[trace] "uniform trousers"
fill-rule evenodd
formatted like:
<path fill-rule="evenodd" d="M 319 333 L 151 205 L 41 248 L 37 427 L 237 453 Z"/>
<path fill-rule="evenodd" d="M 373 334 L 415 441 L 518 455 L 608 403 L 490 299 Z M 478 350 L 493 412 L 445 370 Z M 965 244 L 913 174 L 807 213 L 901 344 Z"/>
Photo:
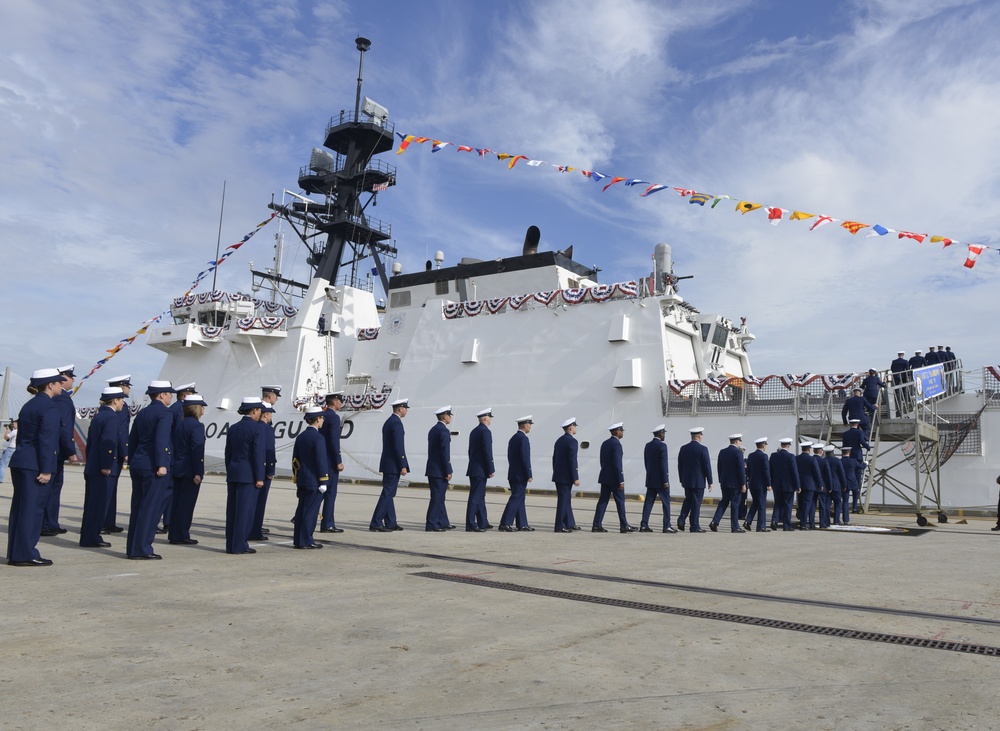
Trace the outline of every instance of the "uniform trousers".
<path fill-rule="evenodd" d="M 49 494 L 48 486 L 37 483 L 38 471 L 18 468 L 10 468 L 13 487 L 8 532 L 7 560 L 21 562 L 41 558 L 37 546 L 42 527 L 43 514 Z"/>
<path fill-rule="evenodd" d="M 335 503 L 338 489 L 339 475 L 335 465 L 331 465 L 327 492 L 322 495 L 321 500 L 322 505 L 321 512 L 322 516 L 320 526 L 323 529 L 329 530 L 336 527 L 335 518 Z"/>
<path fill-rule="evenodd" d="M 624 529 L 628 527 L 625 505 L 624 492 L 619 483 L 613 483 L 611 484 L 601 484 L 600 496 L 596 505 L 594 518 L 593 527 L 601 527 L 609 501 L 613 497 L 615 502 L 620 523 L 620 528 Z"/>
<path fill-rule="evenodd" d="M 157 476 L 152 470 L 142 469 L 130 469 L 132 486 L 131 505 L 126 547 L 127 556 L 140 556 L 153 554 L 153 542 L 155 538 L 157 524 L 163 507 L 164 494 L 172 479 L 169 475 Z"/>
<path fill-rule="evenodd" d="M 466 529 L 486 529 L 489 524 L 488 522 L 485 498 L 486 493 L 487 477 L 470 476 L 470 488 L 467 507 L 466 520 Z"/>
<path fill-rule="evenodd" d="M 249 548 L 248 540 L 256 506 L 256 491 L 254 483 L 228 482 L 227 487 L 226 528 L 226 552 L 232 554 L 238 554 L 246 552 Z"/>
<path fill-rule="evenodd" d="M 270 479 L 265 478 L 263 486 L 256 490 L 256 500 L 249 535 L 249 539 L 254 540 L 263 540 L 263 524 L 265 517 L 267 499 L 271 483 Z"/>
<path fill-rule="evenodd" d="M 840 508 L 840 520 L 843 525 L 847 525 L 850 523 L 851 503 L 851 490 L 846 487 L 842 493 L 842 498 Z"/>
<path fill-rule="evenodd" d="M 746 515 L 745 522 L 752 524 L 756 516 L 756 529 L 763 530 L 766 526 L 766 507 L 767 491 L 766 487 L 750 488 L 753 502 Z M 772 508 L 772 520 L 774 510 Z"/>
<path fill-rule="evenodd" d="M 663 512 L 663 530 L 667 529 L 671 525 L 670 508 L 670 496 L 668 488 L 658 487 L 651 488 L 647 487 L 643 508 L 641 522 L 641 526 L 648 527 L 652 511 L 655 504 L 658 498 L 662 504 Z"/>
<path fill-rule="evenodd" d="M 815 498 L 816 492 L 812 490 L 802 490 L 799 494 L 798 516 L 801 528 L 815 528 Z"/>
<path fill-rule="evenodd" d="M 689 517 L 690 519 L 689 527 L 693 530 L 698 530 L 701 528 L 700 523 L 700 513 L 702 502 L 704 498 L 705 488 L 690 488 L 684 487 L 685 497 L 678 519 L 678 525 L 682 527 Z"/>
<path fill-rule="evenodd" d="M 511 493 L 509 497 L 500 521 L 501 525 L 511 526 L 513 523 L 519 529 L 528 525 L 525 503 L 526 496 L 527 482 L 510 482 Z"/>
<path fill-rule="evenodd" d="M 323 495 L 315 488 L 297 488 L 296 494 L 298 499 L 294 521 L 293 545 L 297 548 L 303 548 L 315 544 L 314 533 L 322 501 Z"/>
<path fill-rule="evenodd" d="M 729 507 L 731 516 L 731 530 L 736 531 L 740 530 L 739 521 L 739 498 L 742 494 L 739 488 L 728 488 L 721 488 L 722 496 L 712 519 L 712 524 L 718 526 L 726 511 Z"/>
<path fill-rule="evenodd" d="M 193 477 L 178 477 L 173 480 L 171 519 L 168 536 L 169 541 L 173 542 L 185 540 L 190 540 L 190 531 L 193 520 L 193 516 L 196 504 L 200 491 L 200 485 L 194 483 Z"/>
<path fill-rule="evenodd" d="M 576 524 L 572 522 L 571 505 L 572 484 L 555 483 L 557 498 L 557 502 L 554 528 L 558 531 L 565 529 L 570 529 Z"/>
<path fill-rule="evenodd" d="M 839 488 L 834 488 L 831 493 L 830 496 L 832 507 L 833 524 L 838 525 L 842 525 L 842 510 L 844 494 Z"/>
<path fill-rule="evenodd" d="M 120 474 L 112 477 L 110 482 L 107 509 L 103 528 L 108 529 L 117 527 L 117 501 L 118 485 L 120 478 Z"/>
<path fill-rule="evenodd" d="M 85 475 L 85 492 L 79 545 L 84 547 L 91 546 L 98 546 L 104 542 L 100 534 L 104 526 L 111 483 L 115 478 L 110 475 L 106 476 L 98 472 L 95 474 Z"/>
<path fill-rule="evenodd" d="M 375 508 L 370 525 L 371 528 L 382 527 L 394 529 L 398 526 L 395 512 L 394 501 L 401 475 L 397 473 L 383 473 L 382 480 L 382 489 Z"/>
<path fill-rule="evenodd" d="M 828 528 L 831 523 L 830 515 L 831 511 L 831 492 L 827 489 L 822 489 L 818 494 L 819 523 L 821 528 Z"/>
<path fill-rule="evenodd" d="M 171 479 L 164 492 L 162 509 L 157 517 L 158 523 L 162 515 L 162 524 L 164 528 L 170 528 L 172 517 L 173 495 L 173 482 Z"/>
<path fill-rule="evenodd" d="M 448 483 L 447 478 L 428 476 L 430 498 L 427 511 L 425 528 L 431 530 L 438 528 L 447 528 L 450 524 L 446 508 L 446 494 Z"/>
<path fill-rule="evenodd" d="M 852 511 L 860 509 L 860 501 L 861 487 L 863 483 L 865 466 L 862 459 L 856 459 L 857 463 L 855 467 L 856 473 L 856 478 L 851 490 L 852 501 L 851 506 Z"/>
<path fill-rule="evenodd" d="M 60 530 L 59 518 L 60 508 L 61 493 L 64 481 L 64 462 L 60 459 L 50 480 L 46 503 L 44 507 L 42 525 L 42 530 L 47 531 Z"/>

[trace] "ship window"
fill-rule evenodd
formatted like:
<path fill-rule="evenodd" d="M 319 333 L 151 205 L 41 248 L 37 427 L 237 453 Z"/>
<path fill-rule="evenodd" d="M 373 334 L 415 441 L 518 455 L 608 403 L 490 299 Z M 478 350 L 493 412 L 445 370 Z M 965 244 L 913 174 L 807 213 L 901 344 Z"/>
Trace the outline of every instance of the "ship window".
<path fill-rule="evenodd" d="M 435 283 L 435 295 L 444 295 L 449 293 L 449 280 L 437 280 Z"/>
<path fill-rule="evenodd" d="M 404 290 L 402 291 L 392 292 L 390 295 L 390 307 L 393 308 L 409 307 L 411 304 L 411 294 L 409 290 Z"/>
<path fill-rule="evenodd" d="M 728 332 L 725 328 L 717 327 L 713 339 L 713 345 L 721 348 L 725 348 L 727 344 Z"/>
<path fill-rule="evenodd" d="M 389 371 L 400 371 L 401 359 L 397 357 L 398 358 L 392 358 L 389 363 Z"/>
<path fill-rule="evenodd" d="M 703 342 L 707 342 L 711 329 L 711 324 L 702 324 L 701 327 L 702 334 L 702 338 Z"/>
<path fill-rule="evenodd" d="M 568 278 L 568 288 L 580 288 L 580 279 Z"/>

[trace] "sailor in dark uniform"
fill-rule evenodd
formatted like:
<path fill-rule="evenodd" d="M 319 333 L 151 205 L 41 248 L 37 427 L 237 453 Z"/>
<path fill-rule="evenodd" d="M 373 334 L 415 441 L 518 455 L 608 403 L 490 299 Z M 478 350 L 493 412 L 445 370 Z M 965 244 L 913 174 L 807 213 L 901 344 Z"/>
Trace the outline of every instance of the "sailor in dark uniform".
<path fill-rule="evenodd" d="M 469 464 L 466 475 L 470 478 L 470 487 L 466 515 L 466 532 L 482 532 L 493 527 L 488 521 L 485 499 L 487 480 L 493 477 L 495 472 L 492 443 L 492 435 L 489 428 L 492 418 L 492 410 L 488 408 L 476 413 L 479 423 L 469 434 Z"/>
<path fill-rule="evenodd" d="M 850 428 L 842 433 L 842 446 L 850 449 L 850 457 L 853 463 L 844 464 L 846 472 L 853 468 L 855 474 L 853 480 L 848 480 L 851 491 L 851 513 L 860 512 L 860 493 L 865 466 L 864 462 L 865 456 L 864 451 L 871 448 L 867 439 L 862 431 L 858 420 L 852 419 L 849 423 Z"/>
<path fill-rule="evenodd" d="M 710 456 L 707 448 L 702 443 L 704 427 L 695 427 L 690 429 L 691 440 L 678 450 L 678 475 L 685 493 L 685 497 L 678 520 L 677 528 L 683 532 L 685 522 L 690 515 L 690 532 L 695 533 L 705 533 L 700 524 L 700 511 L 706 484 L 711 492 L 713 485 L 713 480 Z"/>
<path fill-rule="evenodd" d="M 272 421 L 275 411 L 274 407 L 262 401 L 261 418 L 257 423 L 263 440 L 265 457 L 264 484 L 256 493 L 256 500 L 248 540 L 261 541 L 269 540 L 267 535 L 268 531 L 263 527 L 269 490 L 276 471 L 276 437 Z"/>
<path fill-rule="evenodd" d="M 922 350 L 916 350 L 914 355 L 909 359 L 908 364 L 911 371 L 918 368 L 924 367 L 926 363 Z"/>
<path fill-rule="evenodd" d="M 766 452 L 768 444 L 766 437 L 761 437 L 755 440 L 756 450 L 746 457 L 747 479 L 747 486 L 752 497 L 753 503 L 747 514 L 744 526 L 745 530 L 751 530 L 755 516 L 757 520 L 756 532 L 771 532 L 767 526 L 766 509 L 767 493 L 772 490 L 772 479 L 769 460 Z"/>
<path fill-rule="evenodd" d="M 49 566 L 53 561 L 41 557 L 36 547 L 41 533 L 42 518 L 49 494 L 51 481 L 59 459 L 60 412 L 52 399 L 62 392 L 63 376 L 55 369 L 40 369 L 32 374 L 28 391 L 35 394 L 21 409 L 18 416 L 18 443 L 9 465 L 13 486 L 8 528 L 7 563 L 13 566 Z"/>
<path fill-rule="evenodd" d="M 324 439 L 327 451 L 329 470 L 329 477 L 326 490 L 322 496 L 320 527 L 321 532 L 342 533 L 343 529 L 337 527 L 334 514 L 340 473 L 344 468 L 340 447 L 341 431 L 341 420 L 338 413 L 342 409 L 344 395 L 342 391 L 325 395 L 325 403 L 324 420 L 320 432 Z"/>
<path fill-rule="evenodd" d="M 906 351 L 898 351 L 897 358 L 891 362 L 890 369 L 894 385 L 900 385 L 908 380 L 906 374 L 910 368 L 908 360 L 904 356 Z"/>
<path fill-rule="evenodd" d="M 826 456 L 826 445 L 819 443 L 813 443 L 813 456 L 819 467 L 821 478 L 822 488 L 816 492 L 816 506 L 819 513 L 819 526 L 822 530 L 830 526 L 830 513 L 832 489 L 832 478 L 830 464 Z"/>
<path fill-rule="evenodd" d="M 793 531 L 791 521 L 795 496 L 800 491 L 799 477 L 795 455 L 790 450 L 793 440 L 789 438 L 781 438 L 780 443 L 780 448 L 771 455 L 769 462 L 775 505 L 772 515 L 771 527 L 775 530 L 781 525 L 784 531 Z"/>
<path fill-rule="evenodd" d="M 106 534 L 119 533 L 125 531 L 123 527 L 117 525 L 117 495 L 121 472 L 128 460 L 128 440 L 131 422 L 131 413 L 128 401 L 131 386 L 129 374 L 108 379 L 107 383 L 108 387 L 120 387 L 124 393 L 125 402 L 121 410 L 117 414 L 119 426 L 119 443 L 118 448 L 119 462 L 117 474 L 113 473 L 110 482 L 107 511 L 104 521 L 102 533 Z"/>
<path fill-rule="evenodd" d="M 100 399 L 101 405 L 91 422 L 88 432 L 86 461 L 84 470 L 85 484 L 85 493 L 79 545 L 85 547 L 110 547 L 110 543 L 100 538 L 106 515 L 111 482 L 120 468 L 119 453 L 119 424 L 118 413 L 124 405 L 124 392 L 117 386 L 103 389 Z"/>
<path fill-rule="evenodd" d="M 453 414 L 450 406 L 443 406 L 434 411 L 437 421 L 428 433 L 428 453 L 425 474 L 428 479 L 430 497 L 425 522 L 425 530 L 429 532 L 442 532 L 456 527 L 450 523 L 446 507 L 446 496 L 447 488 L 453 473 L 450 457 L 451 435 L 448 426 L 451 422 Z"/>
<path fill-rule="evenodd" d="M 61 493 L 64 481 L 65 460 L 76 463 L 76 445 L 74 440 L 76 417 L 76 411 L 71 397 L 75 377 L 73 364 L 57 368 L 63 378 L 63 390 L 52 399 L 60 413 L 59 459 L 51 482 L 43 518 L 41 536 L 54 536 L 68 532 L 59 523 Z"/>
<path fill-rule="evenodd" d="M 640 532 L 653 532 L 649 525 L 649 521 L 655 502 L 659 499 L 662 505 L 663 513 L 663 533 L 677 533 L 671 524 L 670 507 L 669 476 L 669 465 L 668 448 L 664 441 L 666 428 L 665 424 L 660 424 L 653 431 L 653 438 L 644 446 L 644 463 L 646 478 L 645 483 L 646 491 L 640 527 Z"/>
<path fill-rule="evenodd" d="M 174 402 L 169 406 L 172 417 L 172 440 L 175 432 L 181 424 L 184 417 L 183 402 L 188 395 L 196 393 L 196 384 L 193 382 L 180 385 L 175 388 Z M 172 515 L 174 481 L 172 479 L 164 494 L 164 505 L 162 511 L 162 527 L 156 531 L 161 534 L 169 533 Z"/>
<path fill-rule="evenodd" d="M 800 488 L 798 508 L 799 530 L 811 529 L 815 528 L 815 499 L 817 491 L 823 488 L 819 464 L 814 459 L 812 454 L 813 442 L 803 442 L 799 445 L 801 450 L 796 460 L 800 481 Z"/>
<path fill-rule="evenodd" d="M 874 415 L 877 410 L 874 404 L 865 399 L 859 386 L 853 389 L 853 396 L 845 400 L 842 409 L 842 417 L 843 425 L 848 425 L 850 419 L 858 419 L 862 430 L 868 436 L 871 426 L 868 415 L 870 413 Z"/>
<path fill-rule="evenodd" d="M 182 420 L 173 430 L 173 458 L 171 472 L 173 483 L 171 517 L 168 539 L 171 545 L 195 545 L 199 542 L 189 536 L 194 512 L 204 475 L 205 429 L 201 421 L 207 403 L 198 393 L 188 393 L 182 403 Z"/>
<path fill-rule="evenodd" d="M 621 440 L 624 433 L 623 422 L 618 422 L 608 427 L 611 436 L 602 443 L 600 451 L 600 470 L 599 474 L 600 494 L 595 510 L 592 532 L 607 532 L 602 523 L 608 503 L 614 497 L 618 514 L 621 533 L 630 533 L 638 530 L 628 524 L 625 506 L 624 493 L 623 455 Z"/>
<path fill-rule="evenodd" d="M 881 389 L 885 387 L 885 383 L 881 381 L 875 369 L 868 369 L 868 375 L 862 380 L 863 395 L 866 401 L 874 405 L 878 403 L 878 399 Z"/>
<path fill-rule="evenodd" d="M 533 480 L 531 465 L 529 433 L 533 422 L 530 414 L 517 419 L 517 430 L 508 442 L 507 454 L 508 464 L 508 481 L 511 493 L 502 515 L 499 527 L 499 531 L 512 532 L 515 526 L 518 531 L 534 531 L 527 521 L 525 502 L 527 484 Z"/>
<path fill-rule="evenodd" d="M 315 406 L 306 409 L 304 417 L 308 426 L 299 433 L 294 443 L 292 464 L 298 502 L 294 522 L 295 526 L 293 544 L 296 549 L 321 549 L 323 546 L 315 541 L 313 537 L 323 495 L 327 491 L 330 473 L 330 467 L 327 444 L 319 430 L 325 421 L 325 416 L 329 411 Z"/>
<path fill-rule="evenodd" d="M 572 533 L 575 525 L 571 517 L 570 507 L 573 487 L 580 485 L 578 467 L 578 443 L 575 437 L 577 426 L 575 416 L 562 422 L 563 434 L 556 440 L 552 457 L 553 473 L 552 479 L 555 484 L 557 500 L 554 531 L 558 533 Z"/>
<path fill-rule="evenodd" d="M 940 363 L 940 356 L 935 350 L 935 346 L 930 346 L 928 352 L 925 357 L 925 365 L 934 365 Z"/>
<path fill-rule="evenodd" d="M 843 503 L 846 495 L 847 479 L 845 465 L 841 459 L 836 453 L 835 447 L 828 445 L 826 459 L 830 465 L 831 487 L 832 520 L 834 525 L 842 525 Z"/>
<path fill-rule="evenodd" d="M 731 525 L 731 533 L 743 533 L 747 531 L 740 527 L 738 509 L 740 495 L 746 493 L 746 468 L 741 448 L 742 434 L 729 435 L 730 445 L 719 452 L 717 465 L 722 496 L 709 527 L 713 532 L 717 531 L 720 521 L 725 515 L 726 509 L 730 507 Z"/>
<path fill-rule="evenodd" d="M 161 559 L 160 555 L 153 552 L 153 544 L 156 534 L 157 522 L 162 512 L 166 484 L 171 480 L 170 471 L 172 464 L 172 415 L 169 408 L 174 390 L 169 381 L 152 381 L 145 393 L 151 397 L 151 403 L 140 411 L 133 422 L 128 441 L 130 472 L 132 487 L 131 506 L 126 548 L 127 558 L 135 560 Z"/>
<path fill-rule="evenodd" d="M 247 397 L 242 399 L 238 412 L 244 417 L 231 425 L 226 436 L 225 459 L 227 486 L 226 527 L 226 552 L 232 554 L 257 553 L 249 545 L 248 540 L 257 503 L 257 491 L 264 486 L 266 456 L 263 434 L 258 424 L 264 403 L 257 397 Z"/>
<path fill-rule="evenodd" d="M 398 523 L 395 512 L 394 501 L 400 478 L 408 474 L 409 468 L 405 454 L 404 439 L 405 434 L 402 422 L 408 411 L 408 399 L 401 399 L 392 403 L 393 412 L 385 421 L 382 428 L 382 449 L 379 470 L 382 474 L 382 489 L 371 520 L 369 530 L 379 532 L 404 530 Z"/>

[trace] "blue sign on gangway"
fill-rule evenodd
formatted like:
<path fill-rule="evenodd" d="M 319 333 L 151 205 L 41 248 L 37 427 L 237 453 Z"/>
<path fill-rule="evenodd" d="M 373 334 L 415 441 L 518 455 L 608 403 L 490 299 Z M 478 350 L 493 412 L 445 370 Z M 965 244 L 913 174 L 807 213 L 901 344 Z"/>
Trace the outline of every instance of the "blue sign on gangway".
<path fill-rule="evenodd" d="M 945 392 L 944 379 L 944 369 L 942 365 L 938 364 L 915 369 L 912 372 L 916 394 L 916 398 L 918 402 L 941 395 Z"/>

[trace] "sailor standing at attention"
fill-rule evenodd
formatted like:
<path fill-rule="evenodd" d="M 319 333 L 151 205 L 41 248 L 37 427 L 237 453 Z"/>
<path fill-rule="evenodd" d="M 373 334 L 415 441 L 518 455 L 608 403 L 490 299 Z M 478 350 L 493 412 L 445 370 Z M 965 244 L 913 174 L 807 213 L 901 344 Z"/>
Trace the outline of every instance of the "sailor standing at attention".
<path fill-rule="evenodd" d="M 527 484 L 533 480 L 530 456 L 530 443 L 528 436 L 533 422 L 530 414 L 517 419 L 517 430 L 508 442 L 507 454 L 508 464 L 508 477 L 511 493 L 502 515 L 499 527 L 500 531 L 509 532 L 513 531 L 512 524 L 516 525 L 517 531 L 533 531 L 527 520 L 525 502 Z"/>
<path fill-rule="evenodd" d="M 140 411 L 133 422 L 128 441 L 130 472 L 132 485 L 131 506 L 126 548 L 127 558 L 135 560 L 150 560 L 163 558 L 153 552 L 153 543 L 156 533 L 157 523 L 162 512 L 166 484 L 171 480 L 170 471 L 172 464 L 172 415 L 169 408 L 174 390 L 169 381 L 151 381 L 146 393 L 151 399 L 151 403 Z"/>
<path fill-rule="evenodd" d="M 52 399 L 59 411 L 60 417 L 59 450 L 59 459 L 51 482 L 43 518 L 41 536 L 53 536 L 68 532 L 59 525 L 59 518 L 61 495 L 64 479 L 65 460 L 75 463 L 77 459 L 74 438 L 76 411 L 71 396 L 75 377 L 73 364 L 57 368 L 63 379 L 63 390 Z"/>
<path fill-rule="evenodd" d="M 226 437 L 225 456 L 227 487 L 226 528 L 226 552 L 230 554 L 257 553 L 247 544 L 256 507 L 257 491 L 264 486 L 266 457 L 263 433 L 258 424 L 264 404 L 258 397 L 244 397 L 238 411 L 243 418 L 230 426 Z"/>
<path fill-rule="evenodd" d="M 113 474 L 110 483 L 107 511 L 104 521 L 102 534 L 123 533 L 123 528 L 117 525 L 117 494 L 121 471 L 127 463 L 128 455 L 128 441 L 131 419 L 131 414 L 129 406 L 126 402 L 118 413 L 119 427 L 119 440 L 118 451 L 119 463 L 117 474 Z M 121 387 L 127 402 L 131 389 L 130 375 L 124 375 L 107 380 L 108 387 Z"/>
<path fill-rule="evenodd" d="M 746 493 L 746 469 L 741 448 L 742 434 L 734 434 L 729 436 L 730 445 L 719 452 L 717 463 L 722 496 L 709 527 L 713 532 L 717 531 L 720 521 L 724 517 L 727 507 L 730 508 L 731 522 L 731 533 L 742 533 L 746 532 L 739 524 L 738 508 L 740 495 Z"/>
<path fill-rule="evenodd" d="M 689 430 L 692 439 L 678 450 L 678 475 L 685 493 L 685 497 L 678 520 L 678 529 L 683 531 L 686 518 L 690 515 L 690 529 L 692 533 L 705 533 L 700 524 L 700 511 L 706 484 L 710 493 L 713 485 L 710 455 L 707 448 L 702 443 L 704 427 L 694 427 Z"/>
<path fill-rule="evenodd" d="M 197 392 L 196 384 L 194 382 L 176 386 L 174 400 L 170 407 L 172 418 L 172 440 L 176 440 L 175 433 L 182 423 L 184 416 L 183 402 L 187 396 Z M 166 490 L 164 497 L 164 505 L 162 511 L 162 528 L 158 529 L 158 533 L 169 533 L 172 517 L 174 480 L 172 479 Z"/>
<path fill-rule="evenodd" d="M 638 530 L 628 524 L 626 513 L 624 495 L 623 453 L 621 442 L 624 433 L 623 422 L 618 422 L 608 427 L 611 436 L 602 443 L 600 451 L 600 470 L 599 474 L 600 496 L 596 505 L 592 532 L 607 532 L 602 523 L 609 500 L 613 496 L 615 501 L 619 519 L 621 533 L 630 533 Z"/>
<path fill-rule="evenodd" d="M 653 532 L 649 525 L 652 510 L 657 499 L 661 501 L 663 512 L 663 533 L 677 533 L 671 525 L 669 482 L 669 464 L 668 449 L 665 443 L 665 424 L 660 424 L 653 431 L 653 438 L 646 445 L 644 449 L 645 482 L 646 490 L 640 526 L 640 532 Z"/>
<path fill-rule="evenodd" d="M 450 457 L 451 434 L 448 427 L 452 419 L 451 405 L 438 408 L 435 412 L 437 420 L 428 433 L 428 454 L 425 474 L 428 478 L 430 497 L 424 529 L 429 532 L 439 532 L 456 528 L 450 522 L 446 508 L 446 494 L 448 485 L 453 473 Z"/>
<path fill-rule="evenodd" d="M 766 452 L 768 444 L 766 437 L 761 437 L 755 440 L 756 450 L 746 458 L 747 476 L 748 487 L 752 497 L 753 503 L 747 514 L 744 526 L 745 530 L 750 530 L 756 516 L 757 520 L 756 532 L 770 532 L 766 519 L 766 507 L 767 493 L 772 490 L 772 479 L 769 461 Z M 775 505 L 778 498 L 775 494 Z"/>
<path fill-rule="evenodd" d="M 579 486 L 578 459 L 578 443 L 575 437 L 577 426 L 576 417 L 571 417 L 562 423 L 563 434 L 556 441 L 552 458 L 553 468 L 553 475 L 557 496 L 557 502 L 554 531 L 558 533 L 571 533 L 574 529 L 571 514 L 571 506 L 572 487 Z"/>
<path fill-rule="evenodd" d="M 375 508 L 369 528 L 370 531 L 383 532 L 403 530 L 398 524 L 395 511 L 394 500 L 400 479 L 408 473 L 409 467 L 405 454 L 404 441 L 405 434 L 402 422 L 408 411 L 408 399 L 401 399 L 392 403 L 393 412 L 385 421 L 382 428 L 382 449 L 379 470 L 382 474 L 382 490 Z"/>
<path fill-rule="evenodd" d="M 340 473 L 344 468 L 340 447 L 341 431 L 341 420 L 338 413 L 342 408 L 344 397 L 343 392 L 336 392 L 325 395 L 325 407 L 323 424 L 319 431 L 323 437 L 327 452 L 329 468 L 329 477 L 326 490 L 322 496 L 322 502 L 320 528 L 321 532 L 342 533 L 343 529 L 337 528 L 334 514 Z"/>
<path fill-rule="evenodd" d="M 124 393 L 121 388 L 109 387 L 103 390 L 100 399 L 101 405 L 91 422 L 88 432 L 86 461 L 84 470 L 85 484 L 85 493 L 79 545 L 83 547 L 110 547 L 110 543 L 100 538 L 106 515 L 111 483 L 120 467 L 118 449 L 119 445 L 118 430 L 119 425 L 118 414 L 124 403 Z"/>
<path fill-rule="evenodd" d="M 322 544 L 316 543 L 313 537 L 322 498 L 327 491 L 330 472 L 327 444 L 319 430 L 324 425 L 326 411 L 319 407 L 311 406 L 305 410 L 304 418 L 308 426 L 299 433 L 294 443 L 292 464 L 298 502 L 294 520 L 294 537 L 293 544 L 295 549 L 322 549 Z"/>
<path fill-rule="evenodd" d="M 270 485 L 270 478 L 265 477 L 265 485 L 257 494 L 257 505 L 255 510 L 251 536 L 252 540 L 267 540 L 266 535 L 271 531 L 263 526 Z M 280 397 L 281 385 L 263 385 L 261 389 L 261 402 L 272 409 L 269 425 L 273 422 L 273 415 L 276 411 L 276 403 Z M 266 444 L 274 442 L 274 426 L 268 426 L 270 433 L 266 440 Z M 263 410 L 260 424 L 264 424 Z M 271 467 L 271 477 L 273 478 L 274 467 Z M 273 464 L 276 465 L 276 452 Z"/>
<path fill-rule="evenodd" d="M 174 487 L 171 510 L 171 522 L 168 537 L 169 544 L 180 545 L 196 545 L 198 541 L 190 537 L 190 529 L 204 474 L 205 429 L 200 420 L 208 403 L 198 394 L 193 392 L 184 398 L 181 423 L 173 429 L 173 458 L 171 472 Z"/>
<path fill-rule="evenodd" d="M 268 541 L 267 531 L 263 527 L 269 490 L 276 471 L 276 438 L 272 422 L 275 411 L 274 407 L 262 401 L 261 417 L 258 424 L 264 445 L 265 464 L 264 469 L 264 485 L 256 493 L 256 498 L 248 540 L 263 541 Z"/>
<path fill-rule="evenodd" d="M 59 453 L 59 411 L 52 399 L 62 391 L 63 378 L 56 368 L 33 371 L 28 390 L 35 395 L 21 408 L 18 418 L 18 445 L 9 464 L 13 486 L 8 528 L 7 563 L 13 566 L 49 566 L 53 561 L 41 557 L 36 547 L 40 536 L 43 515 L 49 492 L 49 484 L 55 471 Z"/>
<path fill-rule="evenodd" d="M 489 428 L 492 418 L 492 412 L 489 407 L 477 413 L 479 423 L 469 434 L 469 464 L 466 475 L 470 478 L 470 489 L 468 499 L 466 518 L 466 532 L 481 532 L 494 528 L 488 521 L 485 501 L 487 480 L 495 475 L 491 432 Z"/>

